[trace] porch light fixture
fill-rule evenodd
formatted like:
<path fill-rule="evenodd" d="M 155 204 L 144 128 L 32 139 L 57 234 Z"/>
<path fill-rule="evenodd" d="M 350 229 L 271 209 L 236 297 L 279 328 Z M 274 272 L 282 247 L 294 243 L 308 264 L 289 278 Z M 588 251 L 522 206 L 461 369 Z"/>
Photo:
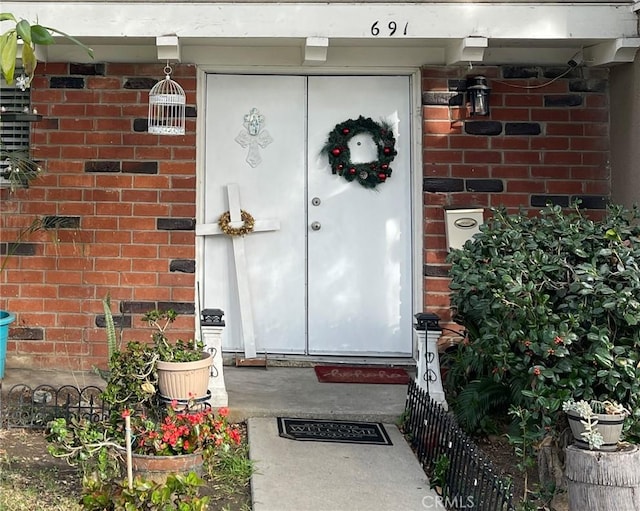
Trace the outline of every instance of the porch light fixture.
<path fill-rule="evenodd" d="M 490 93 L 491 89 L 485 76 L 476 76 L 467 78 L 467 97 L 470 104 L 470 116 L 485 116 L 489 115 L 489 107 Z"/>
<path fill-rule="evenodd" d="M 168 64 L 164 69 L 166 77 L 155 85 L 149 92 L 148 129 L 148 133 L 160 135 L 185 135 L 185 122 L 186 96 L 184 90 L 177 82 L 173 81 L 170 77 L 172 70 Z"/>

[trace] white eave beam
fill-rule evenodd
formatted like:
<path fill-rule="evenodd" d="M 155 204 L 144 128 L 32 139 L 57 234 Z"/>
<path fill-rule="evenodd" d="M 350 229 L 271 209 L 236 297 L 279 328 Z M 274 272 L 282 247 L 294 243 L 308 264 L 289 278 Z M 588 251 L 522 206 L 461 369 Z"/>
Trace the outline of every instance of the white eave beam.
<path fill-rule="evenodd" d="M 181 58 L 180 43 L 179 38 L 175 35 L 169 35 L 167 36 L 160 36 L 156 37 L 156 44 L 158 60 L 165 61 L 180 62 Z"/>
<path fill-rule="evenodd" d="M 159 34 L 175 34 L 182 40 L 190 38 L 303 38 L 317 36 L 318 27 L 323 27 L 322 36 L 332 39 L 358 38 L 377 39 L 461 39 L 474 36 L 486 37 L 490 39 L 561 40 L 584 39 L 605 40 L 636 35 L 637 16 L 630 7 L 622 8 L 614 3 L 585 3 L 563 2 L 544 3 L 522 2 L 392 2 L 340 3 L 302 2 L 199 2 L 169 1 L 160 2 L 103 0 L 99 2 L 17 0 L 3 0 L 3 10 L 32 21 L 45 19 L 47 24 L 76 37 L 122 39 L 155 37 Z M 389 30 L 390 21 L 396 24 L 396 31 Z M 375 22 L 379 31 L 371 31 Z"/>
<path fill-rule="evenodd" d="M 488 39 L 483 37 L 469 37 L 462 39 L 453 41 L 446 47 L 445 56 L 446 65 L 456 65 L 479 62 L 483 62 L 485 49 L 488 47 Z"/>
<path fill-rule="evenodd" d="M 619 38 L 614 40 L 608 41 L 592 46 L 583 49 L 584 63 L 588 66 L 604 66 L 616 63 L 622 63 L 633 62 L 637 51 L 640 46 L 640 38 Z"/>

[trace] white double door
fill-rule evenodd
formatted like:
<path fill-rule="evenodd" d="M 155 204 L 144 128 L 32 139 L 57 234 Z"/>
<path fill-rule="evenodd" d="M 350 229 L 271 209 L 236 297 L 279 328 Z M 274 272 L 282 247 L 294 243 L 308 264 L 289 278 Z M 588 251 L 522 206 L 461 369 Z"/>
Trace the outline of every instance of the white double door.
<path fill-rule="evenodd" d="M 213 225 L 228 208 L 227 185 L 236 183 L 242 208 L 257 220 L 279 221 L 278 229 L 247 234 L 242 241 L 246 260 L 239 260 L 231 239 L 225 235 L 204 236 L 202 292 L 205 307 L 221 308 L 226 312 L 223 346 L 226 351 L 244 351 L 243 315 L 251 319 L 257 353 L 356 356 L 410 356 L 412 352 L 412 294 L 410 78 L 406 76 L 305 76 L 208 74 L 207 78 L 203 223 Z M 372 190 L 333 174 L 322 148 L 337 123 L 368 116 L 377 122 L 386 121 L 394 126 L 397 152 L 389 179 Z M 237 291 L 236 264 L 247 285 L 249 300 Z M 350 145 L 352 157 L 367 160 L 369 148 Z"/>

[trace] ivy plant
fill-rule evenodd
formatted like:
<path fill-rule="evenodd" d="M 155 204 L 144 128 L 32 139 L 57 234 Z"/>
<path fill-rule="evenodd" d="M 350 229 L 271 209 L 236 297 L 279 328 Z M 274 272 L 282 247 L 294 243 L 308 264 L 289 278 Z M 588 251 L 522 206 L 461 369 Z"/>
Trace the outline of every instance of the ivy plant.
<path fill-rule="evenodd" d="M 468 336 L 458 349 L 447 384 L 457 400 L 482 382 L 493 382 L 504 389 L 502 408 L 505 394 L 510 402 L 530 411 L 530 423 L 540 437 L 561 427 L 562 404 L 566 399 L 614 400 L 625 404 L 632 412 L 625 425 L 627 439 L 640 440 L 640 217 L 638 209 L 612 205 L 597 220 L 584 216 L 576 203 L 570 210 L 549 206 L 537 215 L 509 214 L 503 209 L 496 209 L 474 239 L 449 255 L 451 300 L 455 320 L 466 328 Z"/>

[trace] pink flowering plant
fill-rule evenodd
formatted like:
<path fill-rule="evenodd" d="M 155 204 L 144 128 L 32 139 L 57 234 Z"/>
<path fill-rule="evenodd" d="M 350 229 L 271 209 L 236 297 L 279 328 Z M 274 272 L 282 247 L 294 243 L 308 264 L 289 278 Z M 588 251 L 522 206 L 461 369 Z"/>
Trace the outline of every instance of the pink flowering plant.
<path fill-rule="evenodd" d="M 164 456 L 181 455 L 211 449 L 227 451 L 232 447 L 241 444 L 241 434 L 236 426 L 229 425 L 227 420 L 228 408 L 220 408 L 216 411 L 211 408 L 206 408 L 200 411 L 184 410 L 177 409 L 176 404 L 172 403 L 163 419 L 157 420 L 141 415 L 137 417 L 133 413 L 131 422 L 132 432 L 132 450 L 137 454 Z M 124 410 L 123 415 L 132 413 L 128 410 Z"/>

